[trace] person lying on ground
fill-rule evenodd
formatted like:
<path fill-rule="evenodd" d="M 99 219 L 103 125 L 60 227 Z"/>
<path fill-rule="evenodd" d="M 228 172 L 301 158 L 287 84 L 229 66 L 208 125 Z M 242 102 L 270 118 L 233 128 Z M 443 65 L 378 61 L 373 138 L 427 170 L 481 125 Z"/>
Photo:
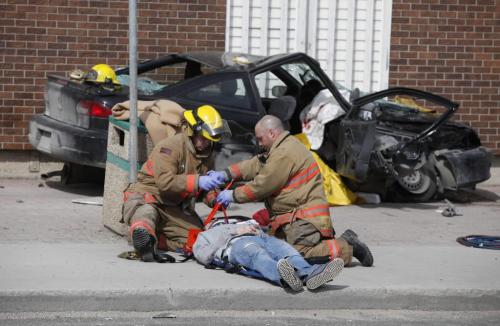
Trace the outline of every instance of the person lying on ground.
<path fill-rule="evenodd" d="M 340 258 L 336 258 L 324 264 L 312 265 L 307 262 L 296 249 L 286 242 L 266 234 L 254 220 L 250 220 L 233 224 L 221 224 L 213 226 L 207 230 L 199 233 L 193 247 L 193 253 L 196 260 L 207 267 L 220 267 L 228 271 L 234 271 L 244 275 L 267 280 L 275 284 L 296 292 L 303 290 L 304 283 L 308 290 L 316 289 L 333 280 L 343 269 L 344 261 Z"/>

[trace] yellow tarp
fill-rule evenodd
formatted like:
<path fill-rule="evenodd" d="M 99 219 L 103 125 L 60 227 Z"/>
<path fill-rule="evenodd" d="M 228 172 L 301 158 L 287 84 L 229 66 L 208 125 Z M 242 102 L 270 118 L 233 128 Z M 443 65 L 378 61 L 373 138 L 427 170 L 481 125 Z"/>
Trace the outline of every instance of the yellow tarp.
<path fill-rule="evenodd" d="M 396 96 L 394 99 L 395 103 L 397 103 L 411 107 L 420 110 L 421 112 L 428 113 L 436 113 L 436 110 L 427 108 L 420 105 L 414 100 L 410 98 L 405 98 L 400 96 Z"/>
<path fill-rule="evenodd" d="M 350 205 L 356 202 L 357 198 L 356 194 L 349 190 L 343 183 L 340 176 L 334 170 L 327 166 L 324 162 L 316 153 L 311 151 L 315 160 L 318 164 L 322 175 L 324 180 L 323 184 L 326 196 L 329 204 L 333 206 Z M 306 135 L 301 133 L 294 135 L 299 140 L 310 150 L 310 144 L 308 140 Z"/>

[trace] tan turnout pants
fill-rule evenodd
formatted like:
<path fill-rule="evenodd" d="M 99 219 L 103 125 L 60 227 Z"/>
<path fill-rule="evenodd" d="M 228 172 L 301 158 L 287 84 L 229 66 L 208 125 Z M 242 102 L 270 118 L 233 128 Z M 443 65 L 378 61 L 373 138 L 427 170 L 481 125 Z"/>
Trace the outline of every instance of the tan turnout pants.
<path fill-rule="evenodd" d="M 129 196 L 127 201 L 123 204 L 123 217 L 124 223 L 131 226 L 138 222 L 146 223 L 151 229 L 155 231 L 157 239 L 161 242 L 163 238 L 166 239 L 166 249 L 172 251 L 176 251 L 183 248 L 187 240 L 189 230 L 197 228 L 199 229 L 203 227 L 202 222 L 196 214 L 191 214 L 182 210 L 180 206 L 169 206 L 159 205 L 155 203 L 146 203 L 142 194 L 134 194 Z"/>
<path fill-rule="evenodd" d="M 343 258 L 345 265 L 349 265 L 352 260 L 353 248 L 347 241 L 342 238 L 332 238 L 330 239 L 324 238 L 314 225 L 302 219 L 298 219 L 290 223 L 283 226 L 276 233 L 276 237 L 280 238 L 291 244 L 296 249 L 306 258 L 321 257 L 331 256 L 331 259 L 338 258 Z"/>

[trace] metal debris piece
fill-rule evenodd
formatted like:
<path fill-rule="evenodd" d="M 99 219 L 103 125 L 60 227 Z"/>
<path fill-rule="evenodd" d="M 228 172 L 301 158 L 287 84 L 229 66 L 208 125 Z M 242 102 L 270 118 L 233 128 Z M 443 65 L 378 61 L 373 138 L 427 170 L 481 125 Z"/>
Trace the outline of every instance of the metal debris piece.
<path fill-rule="evenodd" d="M 81 204 L 85 204 L 98 206 L 102 206 L 103 204 L 103 197 L 101 196 L 98 196 L 94 197 L 87 197 L 75 199 L 72 200 L 72 203 Z"/>
<path fill-rule="evenodd" d="M 178 317 L 174 314 L 170 313 L 166 312 L 168 313 L 163 313 L 153 316 L 152 318 L 156 319 L 165 318 L 174 318 Z"/>
<path fill-rule="evenodd" d="M 118 255 L 119 259 L 120 258 L 131 260 L 140 260 L 140 257 L 136 251 L 127 251 Z"/>
<path fill-rule="evenodd" d="M 40 175 L 41 179 L 45 180 L 50 178 L 54 176 L 62 176 L 62 170 L 58 170 L 56 171 L 51 171 L 47 173 L 44 173 Z"/>
<path fill-rule="evenodd" d="M 441 214 L 446 217 L 451 217 L 459 215 L 456 210 L 455 206 L 447 199 L 444 199 L 444 200 L 447 205 L 447 207 L 443 210 Z"/>

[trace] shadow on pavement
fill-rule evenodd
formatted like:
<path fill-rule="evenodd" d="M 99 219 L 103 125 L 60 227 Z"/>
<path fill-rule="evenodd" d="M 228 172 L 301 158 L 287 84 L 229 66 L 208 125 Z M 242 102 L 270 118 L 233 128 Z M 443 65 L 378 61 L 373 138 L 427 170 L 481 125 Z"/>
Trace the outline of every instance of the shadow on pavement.
<path fill-rule="evenodd" d="M 370 204 L 358 205 L 357 206 L 364 209 L 389 208 L 409 208 L 423 210 L 435 210 L 437 205 L 441 205 L 445 204 L 445 198 L 453 203 L 464 203 L 462 204 L 477 202 L 494 202 L 499 201 L 500 197 L 497 193 L 483 189 L 465 189 L 457 191 L 451 191 L 445 192 L 442 198 L 427 202 L 422 203 L 406 202 L 383 202 L 377 205 Z"/>
<path fill-rule="evenodd" d="M 50 188 L 56 189 L 61 191 L 78 195 L 86 196 L 90 196 L 94 197 L 103 195 L 104 187 L 102 184 L 90 183 L 85 183 L 63 184 L 57 180 L 46 180 L 45 185 Z"/>
<path fill-rule="evenodd" d="M 453 202 L 461 203 L 480 202 L 493 202 L 499 200 L 500 196 L 499 195 L 491 191 L 483 189 L 467 189 L 454 192 L 450 192 L 445 194 L 447 199 Z"/>
<path fill-rule="evenodd" d="M 402 209 L 409 208 L 413 209 L 426 210 L 434 210 L 436 209 L 436 205 L 440 203 L 440 201 L 432 201 L 434 202 L 422 203 L 407 203 L 397 202 L 399 203 L 384 202 L 380 204 L 376 205 L 368 204 L 362 205 L 358 205 L 356 206 L 362 209 L 378 209 L 383 208 Z"/>
<path fill-rule="evenodd" d="M 326 284 L 321 287 L 315 290 L 309 290 L 309 292 L 316 293 L 322 292 L 337 291 L 345 289 L 349 287 L 348 285 L 338 285 L 330 284 Z M 333 282 L 337 281 L 335 280 L 331 281 Z"/>

